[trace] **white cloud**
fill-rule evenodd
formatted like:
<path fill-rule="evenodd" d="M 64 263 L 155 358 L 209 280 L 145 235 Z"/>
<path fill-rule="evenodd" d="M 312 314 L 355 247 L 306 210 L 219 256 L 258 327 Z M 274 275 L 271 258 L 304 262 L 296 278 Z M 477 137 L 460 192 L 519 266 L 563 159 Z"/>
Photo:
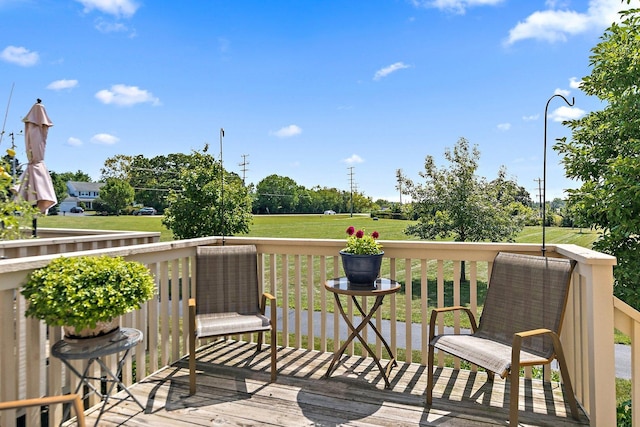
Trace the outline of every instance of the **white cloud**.
<path fill-rule="evenodd" d="M 84 11 L 87 13 L 95 9 L 103 13 L 115 16 L 116 17 L 129 17 L 133 16 L 139 7 L 138 3 L 132 0 L 76 0 L 84 6 Z"/>
<path fill-rule="evenodd" d="M 113 104 L 121 106 L 130 106 L 141 103 L 150 103 L 155 106 L 160 105 L 159 99 L 153 96 L 151 92 L 141 89 L 136 86 L 128 86 L 121 84 L 117 84 L 112 86 L 110 90 L 105 89 L 96 93 L 95 96 L 98 100 L 105 104 Z"/>
<path fill-rule="evenodd" d="M 548 11 L 535 12 L 531 15 L 523 22 L 519 22 L 515 27 L 510 30 L 506 44 L 510 45 L 520 40 L 532 38 L 549 42 L 567 41 L 567 34 L 574 35 L 586 31 L 589 27 L 589 20 L 587 16 L 573 11 L 564 11 L 546 10 Z"/>
<path fill-rule="evenodd" d="M 361 157 L 356 154 L 352 154 L 349 158 L 344 159 L 343 162 L 349 164 L 354 164 L 363 163 L 364 161 Z"/>
<path fill-rule="evenodd" d="M 550 42 L 561 42 L 566 41 L 568 36 L 579 34 L 591 30 L 602 30 L 620 19 L 617 11 L 629 9 L 634 6 L 623 3 L 618 0 L 589 0 L 588 10 L 584 13 L 566 9 L 560 11 L 554 7 L 565 7 L 557 2 L 546 2 L 550 9 L 535 12 L 522 21 L 510 30 L 505 45 L 511 45 L 520 40 L 533 39 Z"/>
<path fill-rule="evenodd" d="M 32 66 L 36 64 L 39 60 L 39 54 L 36 52 L 32 52 L 27 49 L 23 47 L 7 46 L 0 54 L 0 58 L 5 61 L 11 63 L 26 67 Z"/>
<path fill-rule="evenodd" d="M 555 122 L 562 122 L 566 120 L 571 120 L 578 119 L 584 115 L 585 111 L 581 109 L 575 107 L 561 106 L 549 114 L 548 117 Z"/>
<path fill-rule="evenodd" d="M 96 21 L 95 28 L 99 31 L 103 33 L 129 32 L 129 28 L 125 25 L 120 22 L 110 22 L 100 19 Z"/>
<path fill-rule="evenodd" d="M 524 116 L 521 118 L 525 121 L 534 121 L 539 119 L 539 114 L 535 114 L 535 115 Z"/>
<path fill-rule="evenodd" d="M 493 6 L 501 3 L 505 0 L 410 0 L 415 7 L 434 8 L 460 14 L 464 14 L 467 8 L 478 6 Z"/>
<path fill-rule="evenodd" d="M 572 89 L 579 89 L 582 83 L 582 80 L 578 80 L 576 77 L 572 77 L 570 78 L 570 82 L 569 84 Z"/>
<path fill-rule="evenodd" d="M 79 84 L 77 80 L 72 80 L 62 79 L 53 82 L 48 85 L 46 89 L 55 90 L 59 90 L 70 89 L 75 87 Z"/>
<path fill-rule="evenodd" d="M 74 137 L 70 137 L 67 141 L 67 145 L 78 147 L 76 146 L 82 146 L 83 144 L 83 142 L 79 139 Z"/>
<path fill-rule="evenodd" d="M 570 93 L 570 91 L 568 90 L 557 88 L 554 92 L 554 94 L 558 94 L 564 96 L 564 97 L 568 97 Z"/>
<path fill-rule="evenodd" d="M 502 123 L 497 125 L 498 130 L 505 131 L 509 130 L 511 128 L 511 124 L 509 123 Z"/>
<path fill-rule="evenodd" d="M 90 140 L 92 143 L 102 145 L 111 145 L 116 144 L 119 140 L 119 138 L 115 136 L 108 134 L 104 133 L 101 133 L 94 135 Z"/>
<path fill-rule="evenodd" d="M 373 80 L 379 80 L 382 78 L 387 76 L 392 73 L 402 69 L 410 68 L 410 66 L 405 64 L 402 62 L 397 62 L 393 64 L 392 64 L 377 71 L 376 72 L 373 78 Z"/>
<path fill-rule="evenodd" d="M 302 133 L 302 129 L 299 126 L 291 124 L 293 125 L 286 126 L 276 131 L 269 132 L 272 134 L 280 138 L 285 138 L 294 136 L 298 135 Z"/>

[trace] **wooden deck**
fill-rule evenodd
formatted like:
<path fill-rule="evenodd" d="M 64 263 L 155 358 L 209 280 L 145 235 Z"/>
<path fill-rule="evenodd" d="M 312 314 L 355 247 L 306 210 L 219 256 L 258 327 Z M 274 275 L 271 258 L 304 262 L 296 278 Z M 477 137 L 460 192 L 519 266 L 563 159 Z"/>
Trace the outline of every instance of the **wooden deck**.
<path fill-rule="evenodd" d="M 486 374 L 446 369 L 437 370 L 433 407 L 425 408 L 426 368 L 418 364 L 401 364 L 393 370 L 390 377 L 392 388 L 387 391 L 376 367 L 371 358 L 345 357 L 330 379 L 323 378 L 332 356 L 328 353 L 280 348 L 278 356 L 279 375 L 276 383 L 269 383 L 269 353 L 266 348 L 256 356 L 253 343 L 219 341 L 198 351 L 198 387 L 196 395 L 188 396 L 188 367 L 185 359 L 163 369 L 134 385 L 130 390 L 146 407 L 144 412 L 130 399 L 120 402 L 114 400 L 100 420 L 100 426 L 256 426 L 260 425 L 283 426 L 474 426 L 507 425 L 509 384 L 498 378 L 492 383 L 486 383 Z M 582 413 L 580 421 L 573 420 L 565 403 L 560 385 L 527 380 L 520 393 L 520 426 L 563 426 L 588 425 L 588 418 Z M 88 416 L 87 425 L 94 425 L 98 411 L 94 407 Z"/>

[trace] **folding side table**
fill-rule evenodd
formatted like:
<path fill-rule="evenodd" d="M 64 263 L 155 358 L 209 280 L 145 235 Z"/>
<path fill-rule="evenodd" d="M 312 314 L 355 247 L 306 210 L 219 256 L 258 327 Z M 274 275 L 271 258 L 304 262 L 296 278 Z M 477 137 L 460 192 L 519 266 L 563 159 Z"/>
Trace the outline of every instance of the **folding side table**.
<path fill-rule="evenodd" d="M 142 341 L 143 335 L 141 331 L 133 328 L 120 328 L 119 330 L 101 337 L 85 339 L 71 339 L 65 338 L 54 344 L 50 353 L 61 360 L 67 368 L 80 378 L 80 382 L 76 388 L 75 393 L 79 392 L 84 384 L 90 389 L 83 399 L 94 392 L 104 401 L 96 420 L 96 425 L 98 425 L 100 418 L 105 410 L 110 397 L 117 400 L 123 400 L 127 398 L 110 396 L 115 386 L 119 385 L 144 411 L 145 408 L 119 379 L 121 374 L 122 368 L 131 349 Z M 115 373 L 102 361 L 102 357 L 123 352 L 117 364 L 117 369 Z M 89 376 L 90 367 L 94 362 L 98 363 L 107 377 L 100 378 Z M 82 374 L 69 362 L 73 360 L 89 360 Z M 95 380 L 110 383 L 105 395 L 89 381 Z M 65 410 L 64 420 L 67 414 Z"/>
<path fill-rule="evenodd" d="M 337 363 L 349 344 L 356 338 L 361 342 L 364 348 L 374 360 L 379 369 L 384 380 L 386 388 L 390 389 L 389 375 L 392 368 L 397 366 L 397 362 L 387 342 L 375 326 L 371 319 L 382 303 L 386 295 L 398 292 L 402 286 L 397 281 L 380 277 L 369 285 L 353 284 L 345 277 L 325 281 L 325 288 L 334 294 L 336 304 L 351 333 L 348 338 L 336 352 L 324 377 L 328 378 L 337 367 Z M 389 354 L 390 360 L 385 368 L 382 367 L 380 360 L 360 333 L 368 324 L 379 338 Z M 350 296 L 355 306 L 363 317 L 360 324 L 356 326 L 352 323 L 344 309 L 339 294 Z M 365 313 L 357 299 L 360 296 L 375 297 L 375 301 L 369 312 Z"/>

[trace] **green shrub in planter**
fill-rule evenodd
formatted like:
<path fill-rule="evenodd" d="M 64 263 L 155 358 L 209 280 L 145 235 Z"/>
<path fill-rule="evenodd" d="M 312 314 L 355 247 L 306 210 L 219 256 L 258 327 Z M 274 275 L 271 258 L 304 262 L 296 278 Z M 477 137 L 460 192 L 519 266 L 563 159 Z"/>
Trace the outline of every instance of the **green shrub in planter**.
<path fill-rule="evenodd" d="M 146 301 L 154 296 L 155 282 L 150 272 L 143 264 L 133 261 L 127 261 L 120 257 L 103 256 L 99 257 L 82 256 L 80 257 L 62 257 L 54 259 L 46 266 L 31 273 L 21 292 L 28 301 L 26 316 L 44 320 L 49 326 L 69 326 L 81 330 L 87 328 L 95 328 L 97 322 L 106 322 L 119 316 L 139 308 Z"/>

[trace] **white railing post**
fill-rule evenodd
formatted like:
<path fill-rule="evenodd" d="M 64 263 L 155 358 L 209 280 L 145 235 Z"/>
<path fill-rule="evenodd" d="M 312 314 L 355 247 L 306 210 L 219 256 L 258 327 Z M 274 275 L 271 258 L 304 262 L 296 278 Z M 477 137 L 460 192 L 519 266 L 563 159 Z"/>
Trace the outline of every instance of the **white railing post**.
<path fill-rule="evenodd" d="M 614 347 L 613 271 L 611 265 L 587 265 L 581 264 L 580 269 L 586 280 L 586 305 L 588 346 L 589 396 L 589 414 L 591 426 L 616 426 L 615 352 Z"/>

